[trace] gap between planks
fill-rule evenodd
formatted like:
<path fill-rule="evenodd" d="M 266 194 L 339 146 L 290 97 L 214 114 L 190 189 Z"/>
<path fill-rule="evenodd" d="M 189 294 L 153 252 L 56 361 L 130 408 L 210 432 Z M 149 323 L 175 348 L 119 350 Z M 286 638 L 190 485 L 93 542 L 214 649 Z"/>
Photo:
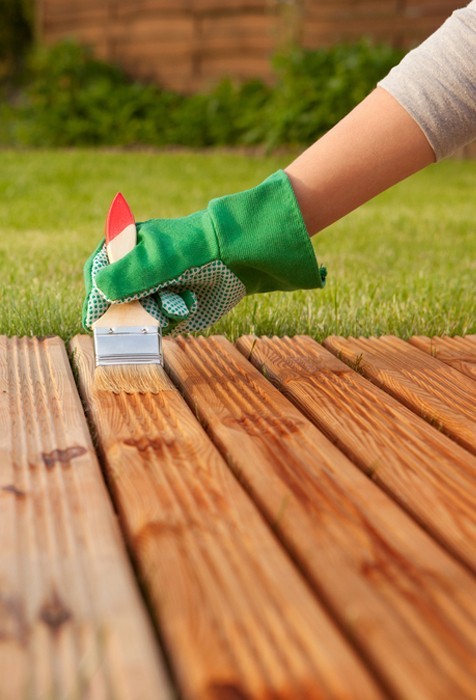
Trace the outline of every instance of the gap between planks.
<path fill-rule="evenodd" d="M 63 343 L 60 339 L 8 338 L 1 336 L 0 345 L 0 697 L 5 700 L 87 697 L 92 699 L 153 700 L 172 697 L 151 624 L 148 619 L 132 572 L 91 441 Z"/>
<path fill-rule="evenodd" d="M 91 339 L 79 336 L 72 341 L 81 389 L 96 430 L 105 468 L 131 552 L 135 558 L 181 692 L 185 698 L 260 697 L 316 699 L 325 698 L 379 698 L 385 695 L 296 569 L 172 383 L 164 376 L 164 391 L 154 395 L 116 395 L 94 391 L 94 363 Z M 279 487 L 281 505 L 286 491 Z M 194 383 L 194 372 L 186 380 Z"/>
<path fill-rule="evenodd" d="M 436 358 L 430 356 L 411 344 L 393 336 L 384 336 L 377 338 L 346 338 L 331 336 L 324 341 L 324 346 L 353 367 L 357 364 L 359 372 L 400 401 L 431 424 L 444 432 L 472 453 L 476 455 L 476 381 Z"/>
<path fill-rule="evenodd" d="M 328 665 L 326 669 L 326 683 L 329 683 L 329 677 L 332 677 L 336 669 L 341 672 L 345 666 L 343 659 L 346 659 L 349 664 L 349 668 L 351 668 L 354 674 L 348 677 L 355 682 L 356 677 L 359 681 L 358 687 L 362 692 L 366 693 L 366 697 L 370 697 L 369 693 L 378 696 L 380 691 L 372 683 L 360 666 L 358 665 L 353 657 L 352 653 L 349 654 L 349 649 L 344 645 L 343 647 L 344 653 L 338 661 L 337 655 L 331 660 L 327 659 L 326 662 Z M 120 461 L 117 456 L 117 435 L 114 434 L 114 431 L 109 431 L 109 436 L 110 440 L 104 439 L 105 450 L 108 450 L 111 468 L 108 472 L 110 479 L 112 479 L 111 483 L 119 477 L 116 469 Z M 246 470 L 242 473 L 240 465 L 242 460 L 238 459 L 235 462 L 235 451 L 234 449 L 230 451 L 227 446 L 227 441 L 216 440 L 217 439 L 215 434 L 214 439 L 219 445 L 221 450 L 226 453 L 235 471 L 243 480 L 248 488 L 250 482 L 249 475 Z M 403 688 L 405 688 L 405 682 L 403 680 L 395 684 L 391 673 L 389 679 L 388 673 L 382 672 L 378 665 L 372 659 L 372 654 L 369 654 L 365 648 L 363 651 L 365 657 L 371 659 L 372 665 L 377 671 L 377 675 L 385 679 L 386 686 L 392 689 L 392 693 L 399 697 Z M 200 416 L 203 422 L 207 423 L 208 419 L 202 405 L 204 400 L 200 398 L 196 403 L 191 397 L 194 392 L 192 390 L 193 382 L 186 382 L 187 386 L 183 388 L 188 397 L 189 401 L 193 404 L 195 410 Z M 162 434 L 156 443 L 147 443 L 148 438 L 147 434 L 142 431 L 141 436 L 142 436 L 135 446 L 135 450 L 147 452 L 150 448 L 154 451 L 161 450 L 160 444 L 163 437 Z M 288 493 L 285 493 L 281 499 L 281 503 L 272 522 L 273 526 L 279 531 L 279 521 L 287 519 L 286 511 L 288 510 Z M 347 630 L 351 638 L 356 638 L 353 629 L 353 625 L 349 623 L 348 617 L 349 613 L 345 608 L 347 606 L 343 605 L 344 611 L 336 615 L 336 617 L 341 625 Z M 214 684 L 213 682 L 207 686 L 208 690 L 213 693 L 218 692 L 224 692 L 225 688 L 228 691 L 233 688 L 238 687 L 233 685 L 233 681 L 225 683 L 221 681 Z M 246 415 L 244 422 L 239 424 L 239 428 L 242 434 L 241 437 L 245 437 L 254 419 L 252 410 L 250 415 Z M 424 683 L 417 684 L 412 693 L 412 697 L 420 697 L 425 698 L 430 696 L 425 694 L 425 687 Z M 201 351 L 195 349 L 196 357 L 193 362 L 197 361 L 200 366 L 200 371 L 203 371 L 203 357 L 200 357 L 200 352 L 206 349 L 207 353 L 210 350 L 211 344 L 210 347 L 202 347 Z M 142 542 L 142 536 L 135 541 L 135 546 L 137 550 L 142 549 L 150 552 L 150 546 L 154 550 L 153 543 L 143 547 Z M 284 424 L 284 432 L 278 430 L 276 434 L 280 440 L 286 440 L 286 437 L 289 427 L 292 423 L 292 421 L 288 424 Z M 131 416 L 135 420 L 134 412 L 137 412 L 137 406 L 132 410 L 132 414 L 128 409 L 123 412 L 122 420 L 131 420 Z M 310 577 L 316 587 L 316 589 L 322 593 L 327 600 L 327 595 L 325 591 L 325 585 L 323 587 L 320 582 L 316 582 L 316 578 Z M 460 685 L 458 685 L 456 692 L 462 691 L 461 697 L 466 697 L 464 689 L 467 687 L 467 679 L 463 678 Z M 449 686 L 453 689 L 451 683 L 455 682 L 450 678 L 451 674 L 447 674 L 446 679 L 446 683 L 443 684 L 441 692 L 446 692 Z M 140 494 L 137 495 L 137 498 L 141 497 L 143 500 L 144 498 L 147 503 L 151 495 L 146 493 L 146 490 L 142 489 Z M 129 489 L 135 488 L 129 478 L 129 484 L 121 487 L 124 493 Z M 354 599 L 355 597 L 355 592 L 351 590 L 349 599 L 351 602 L 350 608 L 356 604 Z M 450 647 L 446 661 L 449 663 L 453 663 L 452 659 L 454 652 Z M 165 378 L 164 381 L 164 389 L 168 394 L 172 388 Z M 335 655 L 336 649 L 342 651 L 342 640 L 339 641 L 333 651 Z M 272 426 L 275 433 L 279 425 L 279 420 L 275 420 Z M 430 655 L 433 664 L 438 655 L 439 652 L 433 655 L 435 648 Z M 223 417 L 226 417 L 227 413 L 227 409 L 222 407 L 222 413 L 219 414 Z M 245 536 L 248 531 L 248 527 L 240 531 L 241 536 Z M 189 688 L 191 693 L 193 683 L 187 686 L 187 682 L 185 680 L 182 685 Z M 297 554 L 293 546 L 289 548 L 294 557 Z M 363 618 L 363 622 L 367 619 L 367 621 L 372 620 L 372 616 L 375 611 L 374 609 L 371 615 L 367 618 Z M 154 537 L 150 538 L 150 532 L 146 538 L 146 540 L 155 539 L 157 533 L 154 532 Z M 331 684 L 333 688 L 337 687 L 335 679 L 333 679 Z M 121 473 L 119 478 L 127 480 L 127 476 Z M 314 542 L 307 545 L 311 547 L 311 551 L 314 551 Z M 357 636 L 357 642 L 362 651 L 361 641 Z M 213 376 L 213 370 L 209 377 L 212 381 L 216 381 Z M 269 391 L 269 386 L 267 382 L 264 382 L 263 387 L 266 385 L 266 390 Z M 131 428 L 135 431 L 137 427 L 133 421 Z M 160 595 L 160 592 L 154 591 L 152 597 Z M 6 491 L 15 494 L 15 486 L 14 489 L 9 489 Z M 228 425 L 228 431 L 230 434 L 231 426 L 234 421 L 232 420 L 230 425 Z M 432 699 L 441 696 L 431 694 Z M 305 697 L 313 697 L 313 694 L 306 694 Z M 249 364 L 245 363 L 247 371 L 249 371 Z M 225 355 L 228 350 L 227 345 L 225 345 Z M 176 543 L 181 542 L 181 538 L 177 538 Z M 148 571 L 146 579 L 152 575 Z M 231 372 L 232 377 L 236 369 L 234 368 Z M 335 612 L 333 605 L 331 603 L 330 608 Z M 448 609 L 443 616 L 444 619 L 448 613 Z M 122 517 L 131 517 L 127 513 Z M 458 578 L 454 584 L 458 587 Z M 426 644 L 419 640 L 424 648 Z M 256 430 L 253 436 L 256 441 Z M 401 665 L 401 660 L 399 660 L 397 666 Z M 171 447 L 171 445 L 166 445 L 167 449 Z M 359 601 L 357 601 L 357 610 L 359 606 Z M 193 375 L 193 366 L 190 371 Z M 299 697 L 296 695 L 291 695 L 291 697 Z M 315 686 L 310 686 L 313 691 Z M 300 499 L 301 497 L 304 503 L 304 499 L 301 494 Z M 294 676 L 292 682 L 296 682 Z M 315 671 L 316 666 L 313 666 L 313 670 Z M 263 508 L 264 512 L 266 513 L 266 508 Z M 145 562 L 146 557 L 142 555 Z M 438 642 L 436 645 L 436 649 L 438 649 Z M 259 400 L 256 406 L 260 405 Z M 161 532 L 161 528 L 159 526 L 159 532 Z M 307 676 L 312 678 L 312 674 Z M 328 685 L 326 689 L 329 689 L 330 685 Z M 465 632 L 462 637 L 465 638 Z M 209 341 L 210 345 L 213 341 Z M 171 426 L 175 429 L 175 425 Z M 244 473 L 246 477 L 242 477 Z M 271 482 L 267 485 L 271 486 Z M 421 582 L 425 582 L 423 578 Z M 431 593 L 435 593 L 434 589 Z M 373 627 L 371 623 L 369 627 Z M 440 681 L 441 679 L 441 671 L 440 673 Z M 239 687 L 243 687 L 242 683 Z M 161 697 L 157 695 L 153 697 Z M 143 698 L 147 696 L 139 696 Z M 375 644 L 375 639 L 372 643 Z M 468 672 L 470 675 L 471 669 Z M 128 446 L 132 448 L 132 445 Z M 156 553 L 153 553 L 156 557 Z M 152 561 L 154 558 L 152 555 Z M 324 592 L 321 591 L 321 587 Z M 328 620 L 326 624 L 329 624 Z M 176 662 L 180 665 L 180 662 Z M 300 688 L 305 686 L 299 686 Z M 299 554 L 297 558 L 299 559 Z M 266 424 L 265 420 L 264 424 Z M 160 608 L 159 604 L 158 608 Z M 209 429 L 210 431 L 210 424 Z"/>
<path fill-rule="evenodd" d="M 370 382 L 309 337 L 303 336 L 292 338 L 257 338 L 250 336 L 239 339 L 237 346 L 254 365 L 266 373 L 266 377 L 333 441 L 345 454 L 413 516 L 426 530 L 476 574 L 476 458 L 439 431 L 435 429 L 391 396 Z"/>
<path fill-rule="evenodd" d="M 474 688 L 475 580 L 427 535 L 387 496 L 366 477 L 222 337 L 165 340 L 164 356 L 171 376 L 242 483 L 315 588 L 391 693 L 400 698 L 471 698 Z"/>
<path fill-rule="evenodd" d="M 476 335 L 463 337 L 435 337 L 415 336 L 409 339 L 409 342 L 425 352 L 465 374 L 476 381 Z"/>

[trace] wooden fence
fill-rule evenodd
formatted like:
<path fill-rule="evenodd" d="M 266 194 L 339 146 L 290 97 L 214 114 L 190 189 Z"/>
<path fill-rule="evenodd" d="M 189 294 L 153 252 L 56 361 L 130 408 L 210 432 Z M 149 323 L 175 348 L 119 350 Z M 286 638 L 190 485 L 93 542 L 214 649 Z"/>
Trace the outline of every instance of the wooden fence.
<path fill-rule="evenodd" d="M 270 56 L 290 40 L 308 48 L 329 45 L 338 41 L 352 41 L 364 35 L 399 47 L 410 48 L 434 31 L 455 8 L 464 4 L 462 0 L 106 0 L 37 0 L 37 29 L 39 38 L 49 44 L 70 36 L 91 46 L 97 56 L 118 63 L 131 75 L 156 82 L 175 90 L 190 92 L 207 86 L 224 76 L 242 79 L 256 77 L 271 78 Z"/>

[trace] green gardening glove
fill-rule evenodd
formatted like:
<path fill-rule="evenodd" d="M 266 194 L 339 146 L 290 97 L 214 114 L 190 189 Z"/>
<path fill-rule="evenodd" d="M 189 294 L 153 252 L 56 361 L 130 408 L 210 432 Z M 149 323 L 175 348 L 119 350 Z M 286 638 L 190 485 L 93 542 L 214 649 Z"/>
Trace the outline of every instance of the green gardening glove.
<path fill-rule="evenodd" d="M 240 301 L 245 295 L 269 291 L 324 287 L 326 270 L 318 265 L 295 195 L 287 175 L 280 169 L 256 187 L 240 193 L 211 200 L 207 209 L 183 218 L 173 219 L 153 219 L 137 225 L 137 246 L 117 263 L 108 264 L 103 243 L 86 262 L 84 271 L 87 293 L 83 309 L 83 325 L 87 330 L 103 314 L 110 304 L 140 299 L 147 310 L 158 318 L 165 333 L 195 331 L 211 325 Z"/>

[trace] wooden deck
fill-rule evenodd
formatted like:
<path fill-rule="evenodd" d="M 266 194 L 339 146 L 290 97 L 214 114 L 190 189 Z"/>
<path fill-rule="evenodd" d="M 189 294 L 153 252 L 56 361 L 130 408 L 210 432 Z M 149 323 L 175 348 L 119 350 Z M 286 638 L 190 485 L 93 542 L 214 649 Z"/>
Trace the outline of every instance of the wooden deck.
<path fill-rule="evenodd" d="M 0 338 L 0 700 L 253 700 L 371 700 L 384 697 L 411 700 L 476 699 L 476 338 L 329 338 L 321 345 L 303 335 L 292 339 L 242 337 L 234 346 L 223 337 L 165 340 L 166 371 L 158 395 L 114 395 L 95 391 L 92 341 L 80 335 L 71 342 L 72 372 L 66 349 L 58 338 Z"/>

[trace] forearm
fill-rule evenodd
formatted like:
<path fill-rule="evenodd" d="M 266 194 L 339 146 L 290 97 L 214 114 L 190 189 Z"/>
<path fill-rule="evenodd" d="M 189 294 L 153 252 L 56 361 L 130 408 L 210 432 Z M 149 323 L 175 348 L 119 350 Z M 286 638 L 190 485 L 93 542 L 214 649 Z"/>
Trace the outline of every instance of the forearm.
<path fill-rule="evenodd" d="M 429 38 L 405 57 L 379 84 L 376 90 L 330 131 L 286 168 L 300 205 L 309 234 L 316 233 L 384 190 L 434 161 L 449 155 L 457 148 L 476 139 L 476 0 L 472 0 L 468 6 L 457 11 Z"/>
<path fill-rule="evenodd" d="M 301 209 L 310 236 L 320 231 L 384 190 L 434 161 L 435 155 L 420 127 L 402 106 L 382 88 L 377 88 L 338 124 L 290 164 L 285 170 L 291 182 Z"/>

